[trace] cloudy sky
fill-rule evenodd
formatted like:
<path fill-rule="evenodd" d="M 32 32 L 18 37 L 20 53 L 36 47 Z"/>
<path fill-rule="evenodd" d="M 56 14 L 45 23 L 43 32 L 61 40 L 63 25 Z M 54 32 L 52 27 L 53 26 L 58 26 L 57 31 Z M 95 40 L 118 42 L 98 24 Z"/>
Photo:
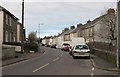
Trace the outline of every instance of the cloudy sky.
<path fill-rule="evenodd" d="M 109 0 L 105 1 L 102 0 L 98 2 L 99 1 L 94 0 L 90 2 L 91 1 L 85 0 L 84 2 L 79 0 L 65 0 L 67 1 L 63 0 L 43 0 L 25 0 L 25 24 L 26 34 L 29 34 L 31 32 L 36 31 L 38 32 L 40 25 L 40 35 L 41 37 L 53 35 L 57 35 L 59 31 L 60 32 L 66 27 L 71 27 L 69 26 L 75 25 L 79 23 L 81 23 L 85 24 L 89 19 L 92 20 L 101 15 L 105 13 L 105 11 L 109 8 L 116 8 L 116 1 L 114 0 Z M 11 12 L 13 14 L 20 19 L 20 23 L 21 21 L 21 1 L 23 0 L 9 0 L 11 1 L 6 0 L 2 0 L 0 4 L 1 5 Z"/>

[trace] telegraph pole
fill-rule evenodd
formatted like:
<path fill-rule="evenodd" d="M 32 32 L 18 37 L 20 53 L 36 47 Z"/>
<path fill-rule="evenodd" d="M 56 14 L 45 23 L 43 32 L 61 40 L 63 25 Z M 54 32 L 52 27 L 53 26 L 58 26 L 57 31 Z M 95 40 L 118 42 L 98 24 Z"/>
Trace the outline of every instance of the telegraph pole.
<path fill-rule="evenodd" d="M 22 37 L 21 42 L 21 53 L 25 52 L 24 51 L 24 0 L 22 0 L 22 30 L 21 39 Z"/>
<path fill-rule="evenodd" d="M 117 68 L 120 68 L 120 1 L 118 1 L 117 4 Z"/>

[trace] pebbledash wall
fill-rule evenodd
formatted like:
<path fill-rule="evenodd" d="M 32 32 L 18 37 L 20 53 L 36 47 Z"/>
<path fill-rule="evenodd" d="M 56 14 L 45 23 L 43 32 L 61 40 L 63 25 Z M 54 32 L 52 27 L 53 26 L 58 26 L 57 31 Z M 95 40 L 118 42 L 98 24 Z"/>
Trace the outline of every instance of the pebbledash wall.
<path fill-rule="evenodd" d="M 3 37 L 3 12 L 0 11 L 0 66 L 2 66 L 2 43 L 3 39 L 2 41 Z M 2 68 L 0 68 L 0 75 L 2 75 Z"/>
<path fill-rule="evenodd" d="M 0 47 L 2 45 L 3 39 L 3 11 L 0 11 Z"/>

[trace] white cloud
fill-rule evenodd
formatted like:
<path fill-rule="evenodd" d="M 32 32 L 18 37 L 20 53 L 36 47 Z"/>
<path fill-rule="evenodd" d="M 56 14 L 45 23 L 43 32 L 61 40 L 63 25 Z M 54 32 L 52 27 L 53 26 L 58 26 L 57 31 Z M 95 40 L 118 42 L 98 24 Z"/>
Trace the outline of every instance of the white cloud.
<path fill-rule="evenodd" d="M 24 0 L 26 2 L 116 2 L 118 0 Z M 2 0 L 2 2 L 18 2 L 23 1 L 21 0 Z"/>
<path fill-rule="evenodd" d="M 57 33 L 63 29 L 63 28 L 68 27 L 69 27 L 78 23 L 87 23 L 85 22 L 89 19 L 93 19 L 99 16 L 103 12 L 107 9 L 106 8 L 112 7 L 116 8 L 115 3 L 113 2 L 39 2 L 41 1 L 37 2 L 36 0 L 33 2 L 26 2 L 25 5 L 25 28 L 27 29 L 27 33 L 31 32 L 32 31 L 38 30 L 38 25 L 42 23 L 45 23 L 41 27 L 42 30 L 51 31 L 50 35 L 53 32 L 50 30 L 52 30 Z M 8 9 L 11 12 L 20 19 L 21 19 L 21 2 L 3 2 L 2 5 Z M 42 34 L 40 35 L 49 35 L 46 33 Z M 55 29 L 60 29 L 55 31 L 54 31 Z M 13 0 L 9 0 L 11 1 Z"/>

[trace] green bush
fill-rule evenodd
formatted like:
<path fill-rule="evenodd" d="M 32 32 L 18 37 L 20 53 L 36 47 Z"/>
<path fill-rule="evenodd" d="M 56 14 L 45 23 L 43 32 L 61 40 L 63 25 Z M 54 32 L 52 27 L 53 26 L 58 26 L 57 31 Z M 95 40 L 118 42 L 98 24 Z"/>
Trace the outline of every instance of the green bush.
<path fill-rule="evenodd" d="M 38 50 L 38 44 L 36 42 L 32 42 L 30 43 L 26 43 L 24 44 L 24 48 L 25 52 L 33 51 L 37 52 Z"/>
<path fill-rule="evenodd" d="M 34 42 L 31 42 L 30 45 L 30 50 L 33 51 L 37 52 L 38 50 L 38 44 Z"/>

